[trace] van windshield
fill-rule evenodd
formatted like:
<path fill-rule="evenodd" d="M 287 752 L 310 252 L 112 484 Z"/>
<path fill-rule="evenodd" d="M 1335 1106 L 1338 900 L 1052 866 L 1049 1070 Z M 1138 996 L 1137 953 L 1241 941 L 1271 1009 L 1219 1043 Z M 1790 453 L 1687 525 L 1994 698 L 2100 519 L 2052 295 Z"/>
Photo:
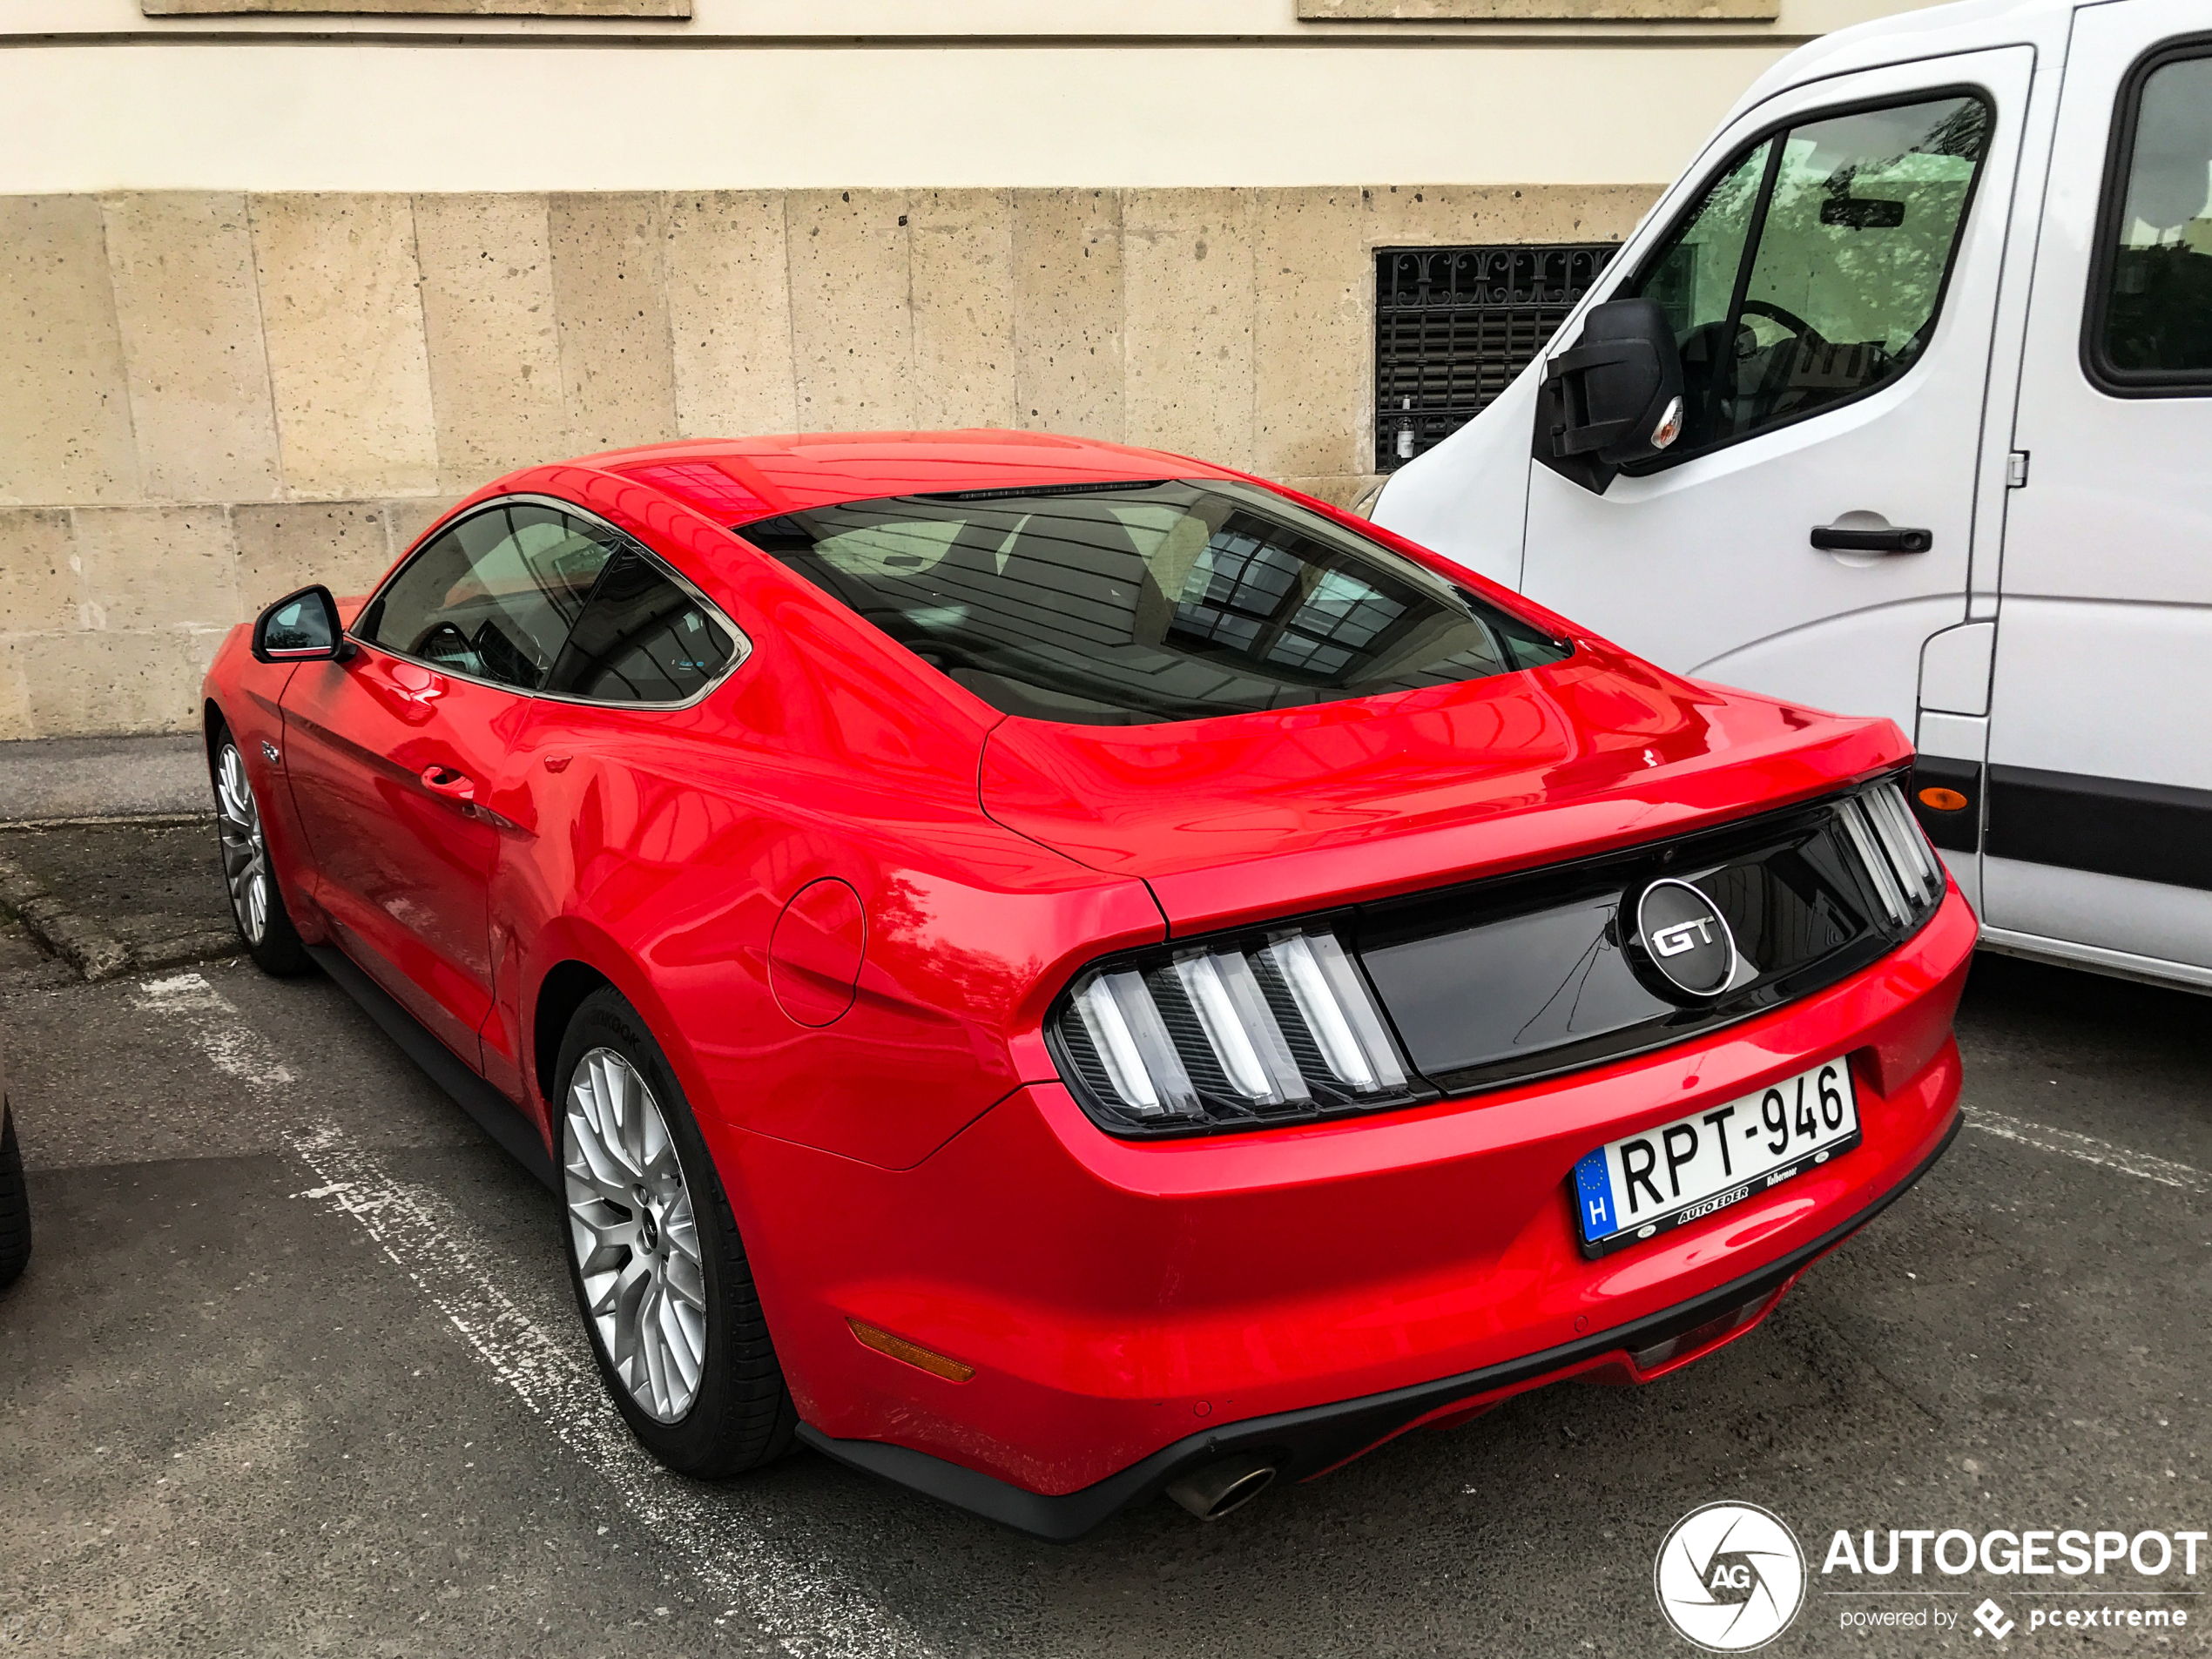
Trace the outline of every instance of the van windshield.
<path fill-rule="evenodd" d="M 739 525 L 738 532 L 995 708 L 1010 714 L 1076 724 L 1130 725 L 1296 707 L 1479 678 L 1563 659 L 1572 646 L 1346 528 L 1260 488 L 1228 482 L 1165 481 L 921 495 L 860 501 Z"/>

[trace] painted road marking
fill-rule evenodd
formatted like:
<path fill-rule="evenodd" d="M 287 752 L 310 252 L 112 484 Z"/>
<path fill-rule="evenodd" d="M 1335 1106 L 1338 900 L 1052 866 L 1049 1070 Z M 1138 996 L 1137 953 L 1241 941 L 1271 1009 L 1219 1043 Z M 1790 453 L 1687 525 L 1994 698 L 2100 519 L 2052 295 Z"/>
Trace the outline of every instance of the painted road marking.
<path fill-rule="evenodd" d="M 2212 1191 L 2212 1176 L 2188 1165 L 2135 1151 L 2094 1136 L 2033 1123 L 1979 1107 L 1965 1107 L 1966 1125 L 2003 1138 L 2140 1178 L 2196 1194 Z"/>
<path fill-rule="evenodd" d="M 185 973 L 142 981 L 133 1001 L 141 1011 L 179 1021 L 216 1069 L 242 1082 L 267 1127 L 306 1167 L 314 1183 L 294 1197 L 320 1200 L 353 1219 L 455 1328 L 488 1369 L 615 1492 L 624 1507 L 680 1557 L 722 1606 L 746 1615 L 790 1652 L 813 1659 L 870 1659 L 878 1655 L 925 1655 L 933 1650 L 907 1622 L 855 1594 L 833 1573 L 771 1544 L 739 1487 L 707 1496 L 670 1476 L 637 1442 L 608 1398 L 574 1312 L 522 1286 L 504 1286 L 489 1266 L 500 1254 L 466 1214 L 434 1189 L 395 1173 L 380 1155 L 354 1143 L 336 1123 L 300 1120 L 275 1092 L 295 1080 L 266 1040 L 200 974 Z M 773 1518 L 789 1536 L 789 1517 Z"/>

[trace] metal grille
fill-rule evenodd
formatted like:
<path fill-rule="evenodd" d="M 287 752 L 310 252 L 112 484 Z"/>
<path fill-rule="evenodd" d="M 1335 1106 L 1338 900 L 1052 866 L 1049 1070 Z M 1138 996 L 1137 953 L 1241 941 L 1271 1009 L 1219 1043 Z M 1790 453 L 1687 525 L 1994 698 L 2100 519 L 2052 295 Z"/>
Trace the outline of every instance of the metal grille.
<path fill-rule="evenodd" d="M 1400 433 L 1411 424 L 1413 455 L 1432 448 L 1492 401 L 1541 349 L 1618 247 L 1616 244 L 1382 248 L 1376 252 L 1376 468 L 1386 472 L 1404 464 Z"/>

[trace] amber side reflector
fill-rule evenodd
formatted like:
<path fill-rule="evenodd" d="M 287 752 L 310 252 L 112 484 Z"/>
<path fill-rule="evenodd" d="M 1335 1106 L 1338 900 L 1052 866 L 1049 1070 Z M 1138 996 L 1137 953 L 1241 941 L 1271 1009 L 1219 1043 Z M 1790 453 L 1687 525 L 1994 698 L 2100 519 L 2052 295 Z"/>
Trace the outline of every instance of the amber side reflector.
<path fill-rule="evenodd" d="M 1968 798 L 1959 791 L 1939 786 L 1931 786 L 1919 789 L 1917 798 L 1922 805 L 1932 810 L 1949 813 L 1963 810 L 1969 805 Z"/>
<path fill-rule="evenodd" d="M 847 1324 L 857 1339 L 864 1345 L 930 1373 L 954 1382 L 964 1382 L 974 1376 L 974 1367 L 926 1348 L 861 1320 L 848 1317 Z"/>

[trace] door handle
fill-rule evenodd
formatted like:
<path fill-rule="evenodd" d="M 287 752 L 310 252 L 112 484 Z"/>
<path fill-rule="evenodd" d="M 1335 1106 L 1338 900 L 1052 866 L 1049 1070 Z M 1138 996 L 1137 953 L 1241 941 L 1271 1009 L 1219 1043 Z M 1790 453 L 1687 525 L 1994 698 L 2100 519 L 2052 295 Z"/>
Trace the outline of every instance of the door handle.
<path fill-rule="evenodd" d="M 1918 554 L 1931 550 L 1933 534 L 1926 529 L 1897 527 L 1860 529 L 1821 525 L 1811 529 L 1810 543 L 1815 550 L 1826 550 Z"/>
<path fill-rule="evenodd" d="M 473 780 L 454 767 L 440 764 L 425 767 L 420 775 L 420 780 L 425 788 L 440 796 L 463 804 L 473 804 L 475 786 Z"/>

